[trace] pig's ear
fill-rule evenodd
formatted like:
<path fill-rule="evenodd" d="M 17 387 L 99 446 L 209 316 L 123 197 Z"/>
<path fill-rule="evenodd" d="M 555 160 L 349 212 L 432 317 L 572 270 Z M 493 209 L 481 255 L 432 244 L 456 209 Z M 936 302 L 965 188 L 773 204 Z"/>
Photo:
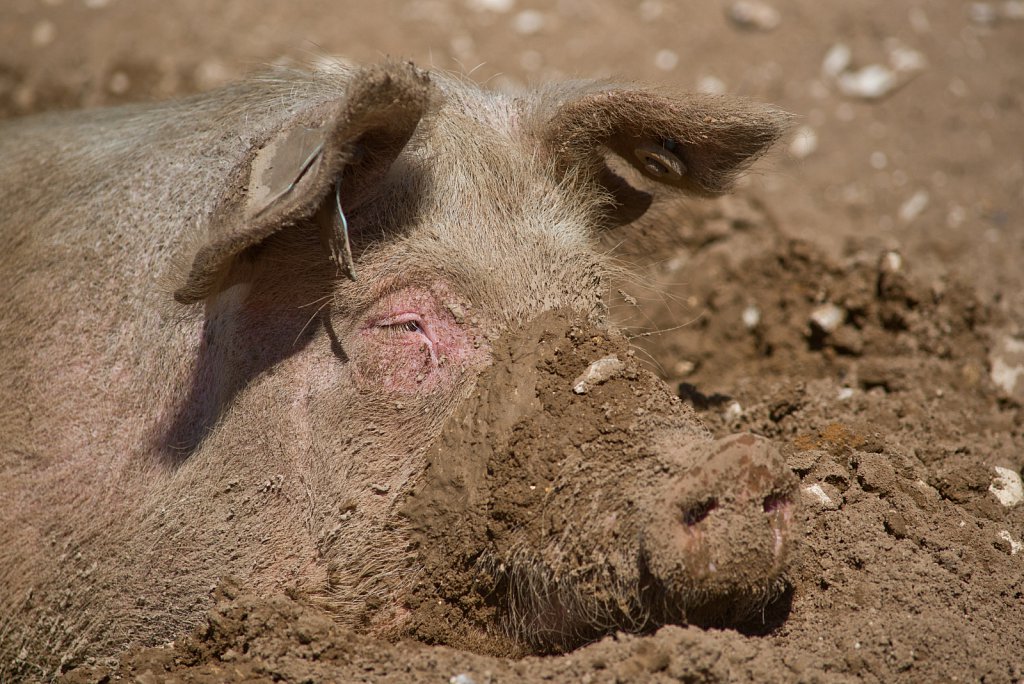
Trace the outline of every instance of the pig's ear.
<path fill-rule="evenodd" d="M 367 196 L 405 146 L 430 103 L 430 87 L 427 75 L 410 64 L 390 63 L 354 71 L 347 77 L 343 96 L 324 107 L 297 117 L 257 146 L 236 173 L 236 180 L 223 195 L 207 229 L 193 248 L 186 278 L 175 289 L 174 298 L 181 303 L 194 303 L 212 294 L 234 257 L 291 224 L 316 216 L 320 220 L 338 191 L 347 211 L 356 207 Z"/>
<path fill-rule="evenodd" d="M 702 196 L 715 196 L 728 191 L 739 174 L 773 145 L 789 127 L 790 115 L 778 109 L 737 98 L 694 94 L 671 94 L 654 90 L 612 87 L 591 84 L 558 104 L 545 125 L 547 142 L 558 160 L 567 167 L 595 168 L 596 177 L 621 204 L 637 204 L 639 194 L 603 164 L 603 148 L 612 151 L 649 179 L 665 186 Z"/>

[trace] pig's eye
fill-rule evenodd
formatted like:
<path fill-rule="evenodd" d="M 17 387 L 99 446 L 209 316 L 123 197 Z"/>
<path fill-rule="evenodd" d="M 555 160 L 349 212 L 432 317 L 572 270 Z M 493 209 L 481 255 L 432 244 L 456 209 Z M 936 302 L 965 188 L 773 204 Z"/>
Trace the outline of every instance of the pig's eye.
<path fill-rule="evenodd" d="M 414 333 L 423 333 L 422 327 L 419 321 L 413 320 L 403 322 L 383 325 L 385 329 L 393 333 L 399 333 L 403 332 Z"/>
<path fill-rule="evenodd" d="M 424 322 L 416 313 L 407 313 L 386 318 L 376 323 L 377 327 L 389 334 L 395 335 L 399 335 L 411 333 L 417 333 L 427 335 Z"/>
<path fill-rule="evenodd" d="M 427 345 L 433 356 L 434 337 L 429 327 L 418 313 L 404 313 L 380 320 L 376 325 L 387 337 L 396 341 L 410 340 L 410 337 L 418 343 Z"/>

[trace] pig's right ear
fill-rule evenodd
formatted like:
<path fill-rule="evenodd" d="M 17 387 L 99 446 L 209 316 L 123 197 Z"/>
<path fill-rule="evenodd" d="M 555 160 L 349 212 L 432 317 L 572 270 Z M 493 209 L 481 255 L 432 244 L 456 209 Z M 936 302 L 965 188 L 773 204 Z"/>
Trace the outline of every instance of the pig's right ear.
<path fill-rule="evenodd" d="M 703 196 L 717 196 L 729 190 L 737 176 L 776 142 L 788 128 L 791 116 L 779 109 L 738 98 L 619 86 L 597 82 L 581 84 L 575 91 L 563 92 L 550 99 L 543 123 L 547 145 L 563 168 L 589 169 L 619 205 L 611 218 L 619 223 L 627 222 L 645 211 L 651 195 L 635 190 L 605 164 L 605 151 L 609 150 L 626 162 L 655 185 Z"/>
<path fill-rule="evenodd" d="M 403 149 L 429 105 L 431 96 L 428 76 L 410 64 L 388 63 L 359 70 L 347 77 L 343 97 L 294 119 L 284 128 L 271 134 L 243 163 L 218 204 L 204 234 L 200 235 L 192 250 L 185 280 L 177 284 L 173 297 L 184 305 L 197 302 L 215 292 L 235 257 L 291 224 L 323 214 L 322 208 L 340 192 L 340 200 L 348 211 L 359 205 Z"/>

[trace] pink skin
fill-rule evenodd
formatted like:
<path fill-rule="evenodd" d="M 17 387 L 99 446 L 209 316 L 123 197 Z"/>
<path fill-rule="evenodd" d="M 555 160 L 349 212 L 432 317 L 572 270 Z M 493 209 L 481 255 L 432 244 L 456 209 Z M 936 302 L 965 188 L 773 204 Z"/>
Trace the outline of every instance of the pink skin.
<path fill-rule="evenodd" d="M 369 311 L 357 333 L 364 353 L 357 356 L 356 381 L 360 386 L 383 388 L 394 393 L 408 395 L 427 393 L 450 388 L 464 371 L 486 361 L 488 347 L 472 325 L 457 320 L 453 310 L 469 310 L 469 305 L 452 294 L 443 283 L 434 283 L 430 287 L 406 286 L 384 294 Z"/>

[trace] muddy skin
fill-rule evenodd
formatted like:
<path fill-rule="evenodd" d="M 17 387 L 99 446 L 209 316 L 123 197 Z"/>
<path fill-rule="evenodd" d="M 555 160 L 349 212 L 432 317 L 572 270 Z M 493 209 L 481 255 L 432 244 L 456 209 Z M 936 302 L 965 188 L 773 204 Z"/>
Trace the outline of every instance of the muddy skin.
<path fill-rule="evenodd" d="M 426 473 L 402 509 L 412 525 L 425 573 L 408 604 L 413 613 L 401 633 L 427 641 L 503 655 L 566 651 L 615 630 L 648 631 L 667 623 L 734 624 L 760 611 L 787 588 L 785 573 L 797 543 L 794 478 L 768 441 L 746 433 L 713 441 L 694 413 L 673 396 L 667 386 L 638 365 L 624 337 L 608 328 L 576 323 L 565 312 L 545 315 L 495 345 L 495 361 L 429 453 Z M 619 359 L 618 372 L 577 392 L 589 365 L 603 359 Z"/>

